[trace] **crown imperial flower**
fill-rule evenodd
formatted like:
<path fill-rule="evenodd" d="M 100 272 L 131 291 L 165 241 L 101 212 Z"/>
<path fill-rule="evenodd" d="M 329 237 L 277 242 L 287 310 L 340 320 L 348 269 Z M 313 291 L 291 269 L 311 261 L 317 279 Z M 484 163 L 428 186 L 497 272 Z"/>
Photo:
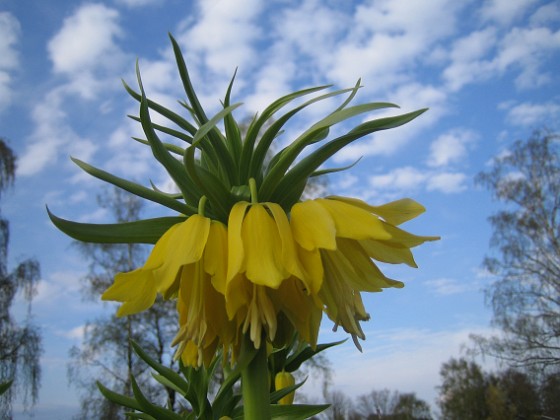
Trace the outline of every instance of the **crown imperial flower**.
<path fill-rule="evenodd" d="M 375 261 L 417 267 L 410 249 L 437 237 L 412 235 L 397 226 L 423 213 L 424 208 L 413 200 L 403 199 L 376 207 L 355 198 L 334 196 L 303 201 L 302 194 L 310 177 L 340 171 L 347 168 L 319 169 L 328 159 L 345 146 L 371 133 L 400 126 L 422 114 L 424 110 L 364 122 L 336 137 L 329 137 L 332 126 L 368 112 L 396 106 L 389 103 L 371 103 L 349 106 L 360 88 L 360 81 L 352 88 L 320 94 L 279 115 L 281 109 L 294 100 L 319 92 L 329 86 L 300 90 L 280 98 L 256 115 L 244 132 L 232 114 L 240 104 L 230 104 L 233 78 L 219 112 L 210 119 L 199 103 L 178 45 L 172 37 L 173 48 L 188 102 L 185 107 L 192 116 L 190 120 L 147 98 L 138 72 L 139 93 L 125 84 L 125 88 L 140 105 L 139 116 L 133 118 L 141 123 L 146 139 L 135 139 L 147 146 L 177 185 L 178 194 L 170 194 L 120 178 L 78 160 L 73 160 L 87 173 L 144 198 L 160 204 L 180 214 L 113 225 L 94 225 L 72 222 L 48 213 L 55 225 L 75 239 L 93 242 L 149 243 L 155 244 L 144 266 L 130 272 L 117 274 L 113 285 L 102 294 L 102 299 L 122 302 L 118 316 L 134 314 L 153 306 L 157 295 L 176 300 L 180 326 L 174 341 L 177 357 L 190 366 L 208 365 L 219 347 L 233 358 L 239 353 L 244 337 L 248 337 L 255 348 L 261 348 L 266 341 L 279 346 L 286 345 L 295 330 L 299 339 L 315 346 L 323 312 L 352 336 L 358 348 L 365 336 L 359 322 L 369 320 L 360 293 L 404 286 L 402 282 L 386 278 Z M 269 159 L 271 146 L 289 119 L 314 103 L 347 94 L 339 107 L 311 126 Z M 151 116 L 154 112 L 181 129 L 172 129 L 152 122 Z M 180 144 L 161 142 L 160 135 L 173 136 Z M 290 382 L 284 374 L 278 377 L 280 382 Z"/>

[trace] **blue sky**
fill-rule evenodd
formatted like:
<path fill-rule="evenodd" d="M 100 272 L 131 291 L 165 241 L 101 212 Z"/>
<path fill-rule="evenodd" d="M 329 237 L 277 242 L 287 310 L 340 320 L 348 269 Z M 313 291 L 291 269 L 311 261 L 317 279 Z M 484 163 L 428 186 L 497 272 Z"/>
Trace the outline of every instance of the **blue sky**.
<path fill-rule="evenodd" d="M 31 255 L 41 260 L 42 278 L 32 310 L 44 336 L 43 383 L 36 418 L 47 418 L 47 412 L 71 413 L 77 405 L 75 392 L 65 384 L 68 348 L 79 343 L 85 322 L 109 307 L 81 301 L 79 281 L 88 267 L 66 238 L 48 222 L 45 203 L 59 216 L 81 221 L 104 222 L 110 217 L 95 202 L 103 184 L 83 173 L 70 160 L 70 155 L 149 186 L 149 179 L 162 188 L 171 187 L 169 179 L 155 163 L 148 150 L 129 139 L 140 134 L 140 127 L 125 116 L 139 111 L 122 87 L 121 77 L 134 86 L 134 62 L 138 58 L 148 96 L 178 110 L 175 100 L 183 98 L 167 36 L 171 31 L 182 46 L 198 93 L 210 113 L 217 111 L 233 72 L 239 68 L 232 101 L 245 103 L 236 115 L 241 118 L 262 109 L 274 99 L 296 89 L 329 83 L 338 88 L 352 87 L 361 76 L 363 85 L 356 102 L 391 101 L 409 111 L 429 106 L 429 111 L 407 126 L 365 138 L 342 152 L 327 165 L 345 165 L 363 157 L 351 171 L 329 178 L 329 192 L 359 197 L 376 204 L 408 196 L 426 205 L 427 212 L 407 226 L 413 233 L 442 236 L 439 242 L 426 244 L 416 252 L 419 269 L 387 267 L 387 273 L 406 282 L 406 288 L 368 296 L 365 303 L 373 319 L 363 327 L 367 336 L 361 355 L 350 343 L 329 352 L 335 372 L 334 387 L 353 397 L 381 387 L 416 393 L 433 405 L 440 364 L 459 353 L 471 332 L 488 334 L 490 314 L 480 290 L 492 280 L 480 267 L 492 234 L 486 218 L 498 208 L 487 192 L 476 186 L 472 179 L 515 140 L 528 138 L 533 129 L 547 126 L 557 130 L 560 113 L 560 5 L 554 1 L 523 0 L 335 1 L 304 0 L 242 1 L 119 0 L 94 2 L 0 0 L 0 132 L 19 156 L 16 187 L 2 197 L 2 213 L 11 221 L 11 264 Z M 280 141 L 286 143 L 305 127 L 305 122 L 322 117 L 337 103 L 317 105 L 289 127 Z M 330 334 L 330 321 L 323 322 L 322 341 L 343 338 L 343 333 Z M 149 205 L 148 212 L 161 215 L 165 210 Z M 320 395 L 311 382 L 304 392 Z"/>

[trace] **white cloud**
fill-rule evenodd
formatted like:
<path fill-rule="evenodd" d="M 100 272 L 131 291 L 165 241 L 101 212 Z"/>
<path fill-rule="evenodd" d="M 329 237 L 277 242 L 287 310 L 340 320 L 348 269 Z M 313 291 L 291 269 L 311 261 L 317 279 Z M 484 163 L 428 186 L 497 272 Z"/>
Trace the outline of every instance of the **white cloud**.
<path fill-rule="evenodd" d="M 164 3 L 164 1 L 162 0 L 116 0 L 116 3 L 119 4 L 132 8 L 144 7 L 144 6 L 160 4 L 160 5 Z"/>
<path fill-rule="evenodd" d="M 560 105 L 556 103 L 548 102 L 546 103 L 522 103 L 511 107 L 508 112 L 507 119 L 511 124 L 519 126 L 529 126 L 544 125 L 556 121 L 560 115 Z"/>
<path fill-rule="evenodd" d="M 403 168 L 398 168 L 388 173 L 381 175 L 376 175 L 369 177 L 369 184 L 375 188 L 386 189 L 390 188 L 402 190 L 410 190 L 418 188 L 426 182 L 427 174 L 413 167 L 401 167 Z"/>
<path fill-rule="evenodd" d="M 443 72 L 443 77 L 448 87 L 452 91 L 457 91 L 465 85 L 472 82 L 488 77 L 488 68 L 490 64 L 482 59 L 492 50 L 497 41 L 497 34 L 495 28 L 487 28 L 482 30 L 473 32 L 454 42 L 450 52 L 451 63 Z"/>
<path fill-rule="evenodd" d="M 404 0 L 383 0 L 360 5 L 356 8 L 354 20 L 350 26 L 346 37 L 336 45 L 329 57 L 331 61 L 331 69 L 328 73 L 329 77 L 344 86 L 350 85 L 361 76 L 370 91 L 383 91 L 393 88 L 398 84 L 411 81 L 412 70 L 424 54 L 428 54 L 438 42 L 455 31 L 457 13 L 466 3 L 446 0 L 434 0 L 427 2 L 411 2 Z"/>
<path fill-rule="evenodd" d="M 35 125 L 33 132 L 29 138 L 27 146 L 19 160 L 17 170 L 19 176 L 29 176 L 37 174 L 49 165 L 56 163 L 59 155 L 75 153 L 76 157 L 88 160 L 98 148 L 93 142 L 76 134 L 66 121 L 67 116 L 62 102 L 67 94 L 66 87 L 52 89 L 43 99 L 36 104 L 32 112 L 32 119 Z"/>
<path fill-rule="evenodd" d="M 117 37 L 121 35 L 122 31 L 118 24 L 119 15 L 117 11 L 101 4 L 86 4 L 77 9 L 73 15 L 65 19 L 62 28 L 48 43 L 49 54 L 56 72 L 71 74 L 77 74 L 84 71 L 91 71 L 97 68 L 113 67 L 116 61 L 120 61 L 121 52 L 115 43 Z"/>
<path fill-rule="evenodd" d="M 540 86 L 548 82 L 552 76 L 541 70 L 543 60 L 552 52 L 556 50 L 560 50 L 560 30 L 553 32 L 548 28 L 540 27 L 538 28 L 514 28 L 504 37 L 499 49 L 499 53 L 493 61 L 492 66 L 502 72 L 512 67 L 516 67 L 520 68 L 520 73 L 516 80 L 516 85 L 520 88 L 527 88 Z"/>
<path fill-rule="evenodd" d="M 531 17 L 531 23 L 534 25 L 538 25 L 545 24 L 549 22 L 560 21 L 560 4 L 552 2 L 539 7 Z"/>
<path fill-rule="evenodd" d="M 176 39 L 183 45 L 188 46 L 187 55 L 196 56 L 197 60 L 191 60 L 191 62 L 203 63 L 209 70 L 218 75 L 230 78 L 235 67 L 252 68 L 256 60 L 257 52 L 253 45 L 261 33 L 261 29 L 254 21 L 258 16 L 263 6 L 259 0 L 250 0 L 242 2 L 222 2 L 218 3 L 198 0 L 198 16 L 186 23 L 194 25 Z"/>
<path fill-rule="evenodd" d="M 462 173 L 457 173 L 446 172 L 434 174 L 428 178 L 426 187 L 428 191 L 437 191 L 448 194 L 454 193 L 458 193 L 463 191 L 467 189 L 466 183 L 467 179 L 466 175 Z"/>
<path fill-rule="evenodd" d="M 468 146 L 472 141 L 474 137 L 472 132 L 464 130 L 454 130 L 441 135 L 430 144 L 430 155 L 428 159 L 428 166 L 435 167 L 447 166 L 452 163 L 460 162 L 467 154 Z"/>
<path fill-rule="evenodd" d="M 443 295 L 445 296 L 463 293 L 464 292 L 470 290 L 469 285 L 458 281 L 454 279 L 441 278 L 439 279 L 430 280 L 425 282 L 425 285 L 439 295 Z"/>
<path fill-rule="evenodd" d="M 495 21 L 503 25 L 511 24 L 512 22 L 522 16 L 526 11 L 530 7 L 538 1 L 536 0 L 488 0 L 483 3 L 480 13 L 483 20 L 488 20 Z"/>
<path fill-rule="evenodd" d="M 438 191 L 446 194 L 457 193 L 465 190 L 467 178 L 465 174 L 461 173 L 426 171 L 411 167 L 400 167 L 381 175 L 374 175 L 368 178 L 370 186 L 377 190 L 404 191 L 412 191 L 422 189 L 429 191 Z"/>
<path fill-rule="evenodd" d="M 18 41 L 20 34 L 20 25 L 18 20 L 11 14 L 7 12 L 0 12 L 0 112 L 4 109 L 11 103 L 12 95 L 12 88 L 11 84 L 12 80 L 11 72 L 19 67 L 19 60 L 18 53 L 15 47 Z"/>

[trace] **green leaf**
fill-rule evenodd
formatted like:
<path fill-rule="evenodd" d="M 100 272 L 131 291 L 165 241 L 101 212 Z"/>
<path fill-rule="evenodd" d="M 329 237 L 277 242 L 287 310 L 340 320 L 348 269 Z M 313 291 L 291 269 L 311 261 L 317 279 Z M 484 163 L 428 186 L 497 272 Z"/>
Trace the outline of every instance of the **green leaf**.
<path fill-rule="evenodd" d="M 198 210 L 194 207 L 177 200 L 136 183 L 116 176 L 102 170 L 86 163 L 78 159 L 71 157 L 72 161 L 87 173 L 95 177 L 145 199 L 158 203 L 183 214 L 190 215 L 195 214 Z"/>
<path fill-rule="evenodd" d="M 158 113 L 171 121 L 191 134 L 195 135 L 194 134 L 196 131 L 196 127 L 186 120 L 179 115 L 165 107 L 153 101 L 148 99 L 147 103 L 150 109 L 152 109 Z M 135 99 L 139 102 L 143 101 L 142 100 L 142 95 L 136 92 L 123 80 L 122 82 L 127 92 Z M 139 121 L 140 121 L 140 117 L 133 117 Z"/>
<path fill-rule="evenodd" d="M 300 111 L 317 102 L 352 91 L 349 99 L 352 98 L 359 86 L 357 86 L 353 89 L 344 89 L 331 92 L 313 98 L 285 114 L 272 124 L 263 134 L 255 149 L 251 162 L 251 169 L 249 173 L 250 176 L 255 177 L 261 172 L 264 160 L 272 142 L 279 134 L 281 129 L 290 118 Z M 328 130 L 324 131 L 324 136 L 327 136 Z M 318 135 L 316 141 L 322 139 Z M 271 166 L 274 166 L 274 162 L 271 162 Z M 348 98 L 344 103 L 348 103 Z"/>
<path fill-rule="evenodd" d="M 110 390 L 97 381 L 96 384 L 103 396 L 110 401 L 115 403 L 115 404 L 133 409 L 133 410 L 142 411 L 142 407 L 136 399 L 120 394 Z"/>
<path fill-rule="evenodd" d="M 243 145 L 242 153 L 239 167 L 242 172 L 240 179 L 244 180 L 249 178 L 249 170 L 257 137 L 260 130 L 272 116 L 272 115 L 290 102 L 298 98 L 330 87 L 330 85 L 309 88 L 294 92 L 284 96 L 278 99 L 268 106 L 262 113 L 260 117 L 255 116 L 248 128 Z"/>
<path fill-rule="evenodd" d="M 185 149 L 181 147 L 174 144 L 168 143 L 162 143 L 167 150 L 177 155 L 182 156 L 184 152 Z M 150 144 L 147 140 L 136 137 L 132 137 L 132 139 L 142 144 L 150 146 Z"/>
<path fill-rule="evenodd" d="M 331 168 L 326 168 L 328 169 L 314 171 L 310 176 L 310 177 L 314 177 L 321 176 L 333 173 L 341 172 L 350 169 L 356 165 L 362 158 L 362 156 L 355 161 L 351 164 L 343 167 Z"/>
<path fill-rule="evenodd" d="M 238 164 L 241 156 L 242 146 L 242 142 L 240 130 L 238 125 L 232 114 L 227 114 L 224 119 L 224 126 L 226 134 L 227 143 L 226 144 L 232 156 L 234 164 Z M 230 106 L 230 100 L 233 83 L 236 77 L 237 69 L 236 69 L 227 90 L 223 105 L 226 108 Z M 236 166 L 235 175 L 231 182 L 235 184 L 239 183 L 239 170 Z"/>
<path fill-rule="evenodd" d="M 131 344 L 136 354 L 163 377 L 173 385 L 173 389 L 177 390 L 181 395 L 184 395 L 189 385 L 179 374 L 172 369 L 158 362 L 152 358 L 133 340 L 131 340 Z"/>
<path fill-rule="evenodd" d="M 400 126 L 409 122 L 427 110 L 425 109 L 412 112 L 392 117 L 381 118 L 364 123 L 351 130 L 346 134 L 335 139 L 323 145 L 311 153 L 296 164 L 282 177 L 278 180 L 275 188 L 270 198 L 266 196 L 261 200 L 269 199 L 281 204 L 283 208 L 290 208 L 296 202 L 287 202 L 284 197 L 292 197 L 290 190 L 299 180 L 308 178 L 316 169 L 337 152 L 347 145 L 360 138 L 371 133 Z M 291 156 L 285 159 L 291 161 Z M 274 185 L 274 178 L 270 183 Z M 264 188 L 264 181 L 261 187 Z M 281 166 L 279 161 L 277 166 Z M 259 190 L 259 198 L 261 197 Z"/>
<path fill-rule="evenodd" d="M 60 218 L 51 213 L 47 206 L 47 211 L 50 219 L 57 228 L 69 236 L 80 241 L 98 243 L 141 243 L 154 244 L 172 225 L 185 221 L 186 217 L 165 217 L 113 224 L 92 224 L 75 222 Z"/>
<path fill-rule="evenodd" d="M 307 377 L 306 379 L 299 383 L 292 386 L 288 386 L 279 390 L 274 391 L 270 395 L 270 403 L 273 404 L 277 403 L 279 400 L 287 395 L 301 387 L 307 380 Z"/>
<path fill-rule="evenodd" d="M 13 382 L 13 380 L 8 380 L 10 381 L 0 383 L 0 395 L 1 395 L 8 391 L 8 390 L 11 386 Z"/>
<path fill-rule="evenodd" d="M 270 170 L 259 189 L 259 198 L 263 201 L 268 201 L 272 196 L 273 192 L 277 186 L 282 180 L 287 171 L 305 147 L 316 142 L 321 138 L 323 130 L 352 117 L 371 111 L 391 107 L 398 107 L 390 103 L 367 103 L 336 111 L 332 113 L 312 126 L 298 137 L 296 140 L 283 150 L 282 156 Z M 307 178 L 312 171 L 305 176 L 301 176 L 299 179 Z M 319 163 L 313 170 L 320 166 Z"/>
<path fill-rule="evenodd" d="M 162 164 L 181 191 L 187 202 L 194 203 L 198 203 L 201 195 L 187 175 L 184 167 L 179 160 L 175 159 L 164 146 L 156 134 L 152 125 L 149 111 L 148 102 L 143 88 L 138 65 L 137 68 L 137 75 L 142 97 L 140 104 L 140 116 L 143 129 L 151 146 L 154 157 Z"/>
<path fill-rule="evenodd" d="M 275 405 L 270 406 L 271 420 L 303 420 L 308 419 L 322 412 L 330 407 L 330 404 L 318 405 L 307 405 L 303 404 L 285 405 Z M 243 420 L 244 416 L 242 410 L 236 410 L 236 415 L 232 418 L 235 420 Z"/>
<path fill-rule="evenodd" d="M 230 209 L 233 205 L 233 198 L 227 187 L 211 172 L 196 164 L 194 157 L 195 146 L 191 146 L 186 151 L 184 157 L 184 162 L 188 175 L 208 199 L 209 210 L 213 212 L 215 217 L 226 224 Z"/>
<path fill-rule="evenodd" d="M 182 132 L 162 125 L 156 124 L 152 124 L 155 130 L 159 131 L 184 141 L 189 144 L 193 143 L 192 142 L 192 137 Z M 128 117 L 138 122 L 141 122 L 141 120 L 138 116 L 128 115 Z"/>
<path fill-rule="evenodd" d="M 300 368 L 303 363 L 313 357 L 317 354 L 327 349 L 343 343 L 347 340 L 346 339 L 340 341 L 322 344 L 318 344 L 315 350 L 308 346 L 293 354 L 287 359 L 284 369 L 287 372 L 293 372 Z"/>
<path fill-rule="evenodd" d="M 159 420 L 183 420 L 182 416 L 175 413 L 170 410 L 157 406 L 153 404 L 144 396 L 135 379 L 134 376 L 131 376 L 131 383 L 134 396 L 141 408 L 139 411 L 141 411 L 150 415 Z"/>

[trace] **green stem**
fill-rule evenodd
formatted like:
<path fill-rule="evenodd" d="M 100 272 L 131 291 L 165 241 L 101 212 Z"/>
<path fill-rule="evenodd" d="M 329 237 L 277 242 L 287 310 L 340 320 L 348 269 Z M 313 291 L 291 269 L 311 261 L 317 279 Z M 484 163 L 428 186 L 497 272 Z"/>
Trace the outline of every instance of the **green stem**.
<path fill-rule="evenodd" d="M 261 343 L 260 347 L 256 352 L 255 356 L 242 372 L 242 388 L 244 412 L 244 420 L 266 420 L 271 418 L 270 409 L 269 376 L 267 361 L 266 343 Z M 245 335 L 242 346 L 241 353 L 245 351 L 255 351 L 249 348 L 247 346 L 254 346 L 248 335 Z"/>

